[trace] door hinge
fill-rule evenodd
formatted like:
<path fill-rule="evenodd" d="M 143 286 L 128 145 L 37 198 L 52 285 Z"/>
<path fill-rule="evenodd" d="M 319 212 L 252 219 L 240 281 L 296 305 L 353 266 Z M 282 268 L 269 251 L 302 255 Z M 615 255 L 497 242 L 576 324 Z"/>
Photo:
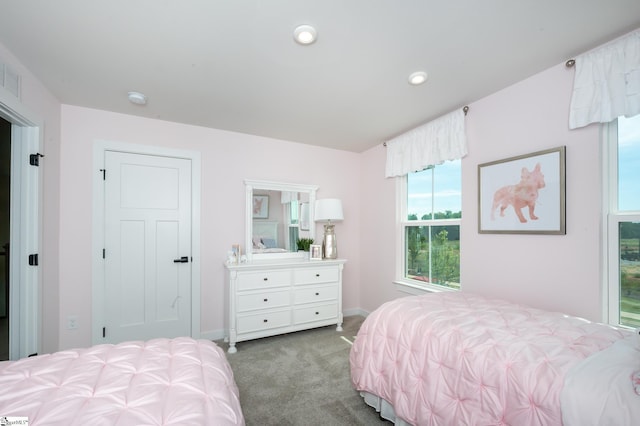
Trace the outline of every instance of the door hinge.
<path fill-rule="evenodd" d="M 35 166 L 39 166 L 39 159 L 40 157 L 44 157 L 44 155 L 39 153 L 35 153 L 37 154 L 30 154 L 29 159 L 29 161 L 30 165 Z"/>
<path fill-rule="evenodd" d="M 38 254 L 30 254 L 28 258 L 28 264 L 31 266 L 38 266 Z"/>
<path fill-rule="evenodd" d="M 106 327 L 103 327 L 102 330 L 102 337 L 105 338 L 106 336 Z"/>
<path fill-rule="evenodd" d="M 99 169 L 100 172 L 102 172 L 103 178 L 103 180 L 106 180 L 106 169 Z"/>

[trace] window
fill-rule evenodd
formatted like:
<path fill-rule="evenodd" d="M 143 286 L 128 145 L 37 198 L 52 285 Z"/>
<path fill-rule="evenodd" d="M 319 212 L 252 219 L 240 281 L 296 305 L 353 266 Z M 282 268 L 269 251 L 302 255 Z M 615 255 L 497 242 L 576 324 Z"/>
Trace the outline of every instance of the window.
<path fill-rule="evenodd" d="M 403 282 L 434 289 L 450 288 L 460 289 L 460 238 L 461 208 L 461 161 L 457 160 L 430 167 L 424 170 L 407 175 L 402 189 L 400 234 L 401 234 L 402 260 L 401 274 Z"/>
<path fill-rule="evenodd" d="M 607 238 L 609 266 L 608 280 L 609 308 L 609 320 L 611 324 L 635 327 L 640 327 L 640 115 L 627 119 L 621 117 L 615 122 L 609 125 L 608 147 L 609 151 L 608 178 L 608 234 Z"/>

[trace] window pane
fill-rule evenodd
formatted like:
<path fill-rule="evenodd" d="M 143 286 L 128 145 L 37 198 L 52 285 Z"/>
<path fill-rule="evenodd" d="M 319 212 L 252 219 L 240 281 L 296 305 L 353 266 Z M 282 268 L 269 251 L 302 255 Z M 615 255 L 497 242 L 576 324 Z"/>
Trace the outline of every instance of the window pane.
<path fill-rule="evenodd" d="M 640 327 L 640 222 L 620 222 L 619 227 L 619 248 L 620 258 L 619 262 L 620 276 L 620 324 L 633 327 Z"/>
<path fill-rule="evenodd" d="M 408 220 L 424 220 L 461 217 L 461 160 L 447 162 L 418 172 L 407 174 L 407 208 Z"/>
<path fill-rule="evenodd" d="M 618 209 L 621 211 L 640 211 L 640 176 L 640 114 L 628 119 L 621 117 L 618 120 Z"/>
<path fill-rule="evenodd" d="M 454 161 L 448 161 L 434 168 L 434 179 L 435 183 L 434 194 L 434 205 L 435 219 L 446 218 L 461 217 L 461 159 Z M 442 217 L 438 216 L 442 213 Z"/>
<path fill-rule="evenodd" d="M 289 239 L 287 249 L 290 251 L 295 251 L 297 248 L 297 241 L 299 237 L 299 228 L 296 226 L 289 226 Z"/>
<path fill-rule="evenodd" d="M 298 224 L 299 216 L 299 202 L 296 200 L 292 200 L 290 203 L 290 209 L 289 207 L 290 217 L 290 224 Z"/>
<path fill-rule="evenodd" d="M 406 254 L 405 277 L 429 282 L 429 264 L 428 241 L 428 227 L 408 226 L 406 228 L 405 243 L 406 245 L 405 250 Z"/>
<path fill-rule="evenodd" d="M 407 220 L 424 220 L 431 219 L 431 214 L 433 210 L 433 168 L 429 168 L 425 170 L 413 173 L 407 174 Z"/>
<path fill-rule="evenodd" d="M 433 283 L 451 287 L 459 288 L 460 276 L 460 249 L 459 226 L 433 226 L 431 229 L 432 268 L 431 277 Z"/>
<path fill-rule="evenodd" d="M 460 225 L 450 225 L 448 226 L 407 226 L 405 238 L 406 245 L 405 250 L 405 277 L 407 278 L 444 286 L 456 288 L 460 288 Z"/>

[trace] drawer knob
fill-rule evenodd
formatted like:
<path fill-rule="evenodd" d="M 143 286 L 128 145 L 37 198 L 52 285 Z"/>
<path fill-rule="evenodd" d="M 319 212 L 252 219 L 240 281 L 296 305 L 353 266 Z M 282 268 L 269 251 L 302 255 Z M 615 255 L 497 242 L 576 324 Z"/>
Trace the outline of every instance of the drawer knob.
<path fill-rule="evenodd" d="M 266 319 L 264 319 L 263 322 L 266 323 L 269 321 Z"/>
<path fill-rule="evenodd" d="M 320 274 L 318 273 L 317 272 L 316 277 L 320 277 Z"/>
<path fill-rule="evenodd" d="M 266 298 L 263 299 L 265 303 L 266 302 L 269 300 Z"/>
<path fill-rule="evenodd" d="M 268 281 L 268 278 L 266 277 L 262 279 L 264 280 L 262 281 Z"/>
<path fill-rule="evenodd" d="M 319 292 L 316 292 L 315 295 L 318 296 L 319 296 Z"/>
<path fill-rule="evenodd" d="M 316 311 L 315 314 L 318 315 L 319 315 L 319 312 Z"/>

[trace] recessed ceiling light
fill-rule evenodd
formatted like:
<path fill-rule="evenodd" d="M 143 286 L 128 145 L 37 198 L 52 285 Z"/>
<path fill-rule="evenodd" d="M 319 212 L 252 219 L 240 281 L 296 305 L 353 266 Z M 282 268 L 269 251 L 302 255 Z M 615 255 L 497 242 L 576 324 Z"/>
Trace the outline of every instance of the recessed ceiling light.
<path fill-rule="evenodd" d="M 423 71 L 413 72 L 409 77 L 408 80 L 411 85 L 419 85 L 424 83 L 427 79 L 427 73 Z"/>
<path fill-rule="evenodd" d="M 316 41 L 317 37 L 317 33 L 314 27 L 307 25 L 301 25 L 296 27 L 294 31 L 294 40 L 298 43 L 303 45 L 307 45 L 311 44 Z"/>
<path fill-rule="evenodd" d="M 146 105 L 147 101 L 147 97 L 143 94 L 138 92 L 135 92 L 131 91 L 133 92 L 128 92 L 128 97 L 129 101 L 135 104 L 142 105 Z"/>

